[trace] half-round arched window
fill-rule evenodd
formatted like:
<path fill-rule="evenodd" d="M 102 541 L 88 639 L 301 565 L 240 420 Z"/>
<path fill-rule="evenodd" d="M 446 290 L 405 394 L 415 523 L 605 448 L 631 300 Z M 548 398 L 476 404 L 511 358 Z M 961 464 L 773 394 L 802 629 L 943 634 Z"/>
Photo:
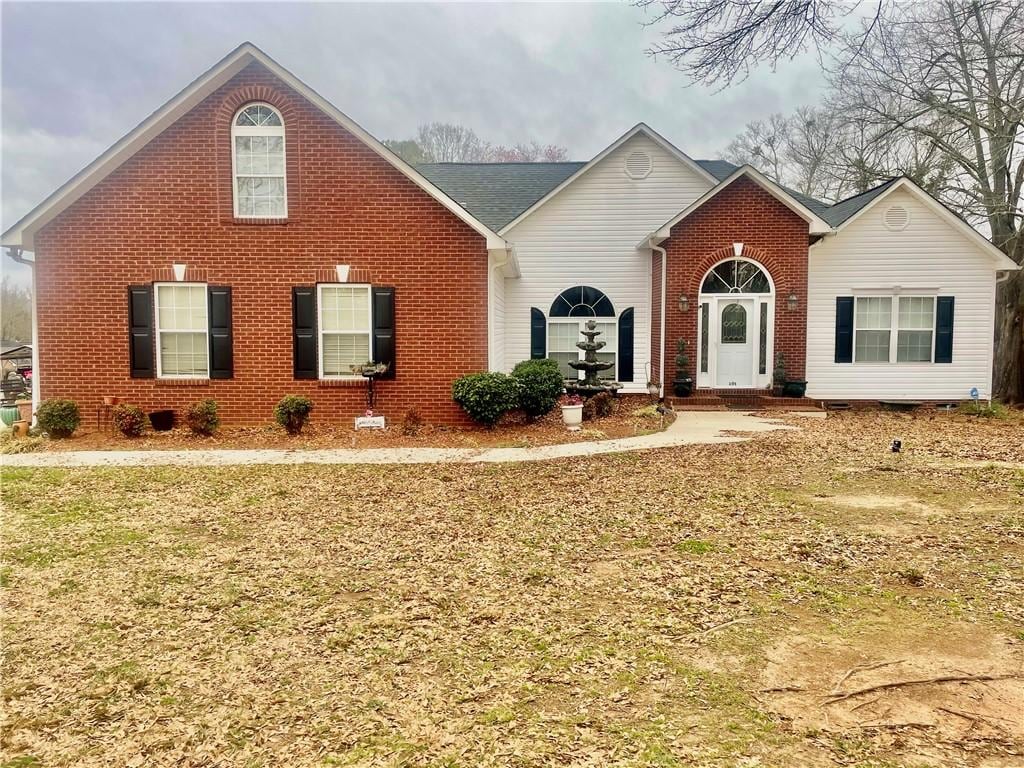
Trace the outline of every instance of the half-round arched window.
<path fill-rule="evenodd" d="M 612 303 L 604 293 L 594 288 L 587 286 L 576 286 L 562 292 L 555 300 L 551 306 L 549 317 L 614 317 L 615 313 Z"/>
<path fill-rule="evenodd" d="M 731 259 L 718 264 L 709 271 L 705 277 L 701 287 L 701 293 L 709 294 L 742 293 L 767 294 L 772 292 L 771 283 L 767 275 L 759 265 L 754 262 L 744 259 Z"/>
<path fill-rule="evenodd" d="M 242 218 L 283 218 L 287 216 L 287 205 L 285 167 L 285 128 L 280 113 L 274 108 L 264 103 L 253 103 L 245 106 L 236 113 L 231 126 L 233 172 L 234 210 L 236 216 Z"/>

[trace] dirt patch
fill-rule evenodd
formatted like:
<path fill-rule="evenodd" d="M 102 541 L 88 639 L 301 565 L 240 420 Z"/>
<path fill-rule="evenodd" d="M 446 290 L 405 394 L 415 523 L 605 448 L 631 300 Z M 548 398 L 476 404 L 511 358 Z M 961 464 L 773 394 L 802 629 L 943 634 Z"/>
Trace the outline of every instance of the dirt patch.
<path fill-rule="evenodd" d="M 904 728 L 928 733 L 929 740 L 1019 742 L 1024 736 L 1024 653 L 1020 642 L 968 624 L 945 625 L 940 632 L 914 633 L 879 630 L 843 641 L 832 635 L 796 634 L 771 646 L 761 682 L 770 708 L 801 729 L 840 732 L 886 731 Z"/>

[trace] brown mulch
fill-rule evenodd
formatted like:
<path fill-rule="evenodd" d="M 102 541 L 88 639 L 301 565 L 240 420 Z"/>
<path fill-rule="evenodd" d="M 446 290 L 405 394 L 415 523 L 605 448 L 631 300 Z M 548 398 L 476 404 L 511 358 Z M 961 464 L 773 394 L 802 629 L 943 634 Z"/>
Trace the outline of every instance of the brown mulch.
<path fill-rule="evenodd" d="M 299 436 L 290 436 L 277 424 L 249 427 L 223 427 L 211 436 L 194 435 L 187 427 L 181 426 L 166 432 L 146 431 L 140 438 L 128 438 L 116 432 L 80 431 L 70 439 L 45 441 L 44 450 L 63 451 L 76 450 L 267 449 L 391 448 L 408 447 L 465 448 L 494 447 L 527 447 L 628 437 L 660 431 L 671 422 L 673 415 L 635 414 L 637 410 L 650 405 L 650 398 L 643 396 L 619 396 L 615 402 L 615 412 L 609 416 L 584 422 L 581 431 L 569 432 L 563 423 L 559 407 L 531 424 L 521 413 L 510 414 L 495 428 L 472 427 L 460 428 L 424 424 L 411 435 L 403 430 L 402 420 L 391 420 L 385 430 L 355 430 L 351 422 L 344 424 L 325 424 L 312 420 Z"/>

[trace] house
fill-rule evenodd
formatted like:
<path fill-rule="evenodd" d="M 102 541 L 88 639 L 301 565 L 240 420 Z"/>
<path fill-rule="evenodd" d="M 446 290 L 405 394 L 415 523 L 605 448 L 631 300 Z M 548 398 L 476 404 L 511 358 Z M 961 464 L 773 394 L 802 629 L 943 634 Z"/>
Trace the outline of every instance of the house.
<path fill-rule="evenodd" d="M 43 397 L 72 397 L 88 411 L 106 395 L 117 395 L 147 408 L 178 408 L 206 396 L 218 400 L 227 423 L 263 423 L 286 392 L 310 395 L 319 420 L 348 420 L 364 408 L 364 382 L 350 367 L 371 359 L 391 366 L 379 389 L 379 410 L 394 418 L 413 408 L 426 420 L 456 424 L 464 418 L 450 399 L 451 380 L 473 370 L 507 371 L 523 358 L 551 357 L 564 365 L 577 356 L 580 325 L 593 317 L 609 345 L 602 352 L 625 391 L 646 392 L 648 378 L 670 387 L 677 340 L 688 340 L 697 387 L 713 391 L 767 388 L 780 353 L 790 378 L 806 378 L 811 398 L 960 400 L 975 386 L 985 397 L 990 389 L 995 284 L 1000 272 L 1017 266 L 908 179 L 895 179 L 849 200 L 830 205 L 785 189 L 751 167 L 692 159 L 644 124 L 636 126 L 587 163 L 460 164 L 408 165 L 258 48 L 247 43 L 232 51 L 2 235 L 3 246 L 35 254 L 37 378 Z"/>

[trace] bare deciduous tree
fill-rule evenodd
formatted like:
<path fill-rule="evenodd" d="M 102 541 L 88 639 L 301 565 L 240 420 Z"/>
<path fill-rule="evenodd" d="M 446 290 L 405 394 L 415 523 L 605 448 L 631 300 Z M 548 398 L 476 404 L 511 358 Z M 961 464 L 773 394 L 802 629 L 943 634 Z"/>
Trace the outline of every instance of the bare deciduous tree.
<path fill-rule="evenodd" d="M 31 293 L 28 288 L 16 285 L 11 279 L 9 275 L 4 275 L 0 292 L 0 316 L 2 316 L 0 335 L 5 341 L 15 341 L 30 342 L 32 338 L 32 324 Z"/>
<path fill-rule="evenodd" d="M 513 146 L 492 145 L 479 139 L 473 130 L 463 126 L 441 123 L 420 125 L 416 139 L 396 140 L 387 140 L 383 143 L 409 164 L 444 162 L 494 163 L 503 162 L 558 162 L 567 160 L 567 148 L 554 145 L 542 145 L 538 142 L 520 143 Z"/>

